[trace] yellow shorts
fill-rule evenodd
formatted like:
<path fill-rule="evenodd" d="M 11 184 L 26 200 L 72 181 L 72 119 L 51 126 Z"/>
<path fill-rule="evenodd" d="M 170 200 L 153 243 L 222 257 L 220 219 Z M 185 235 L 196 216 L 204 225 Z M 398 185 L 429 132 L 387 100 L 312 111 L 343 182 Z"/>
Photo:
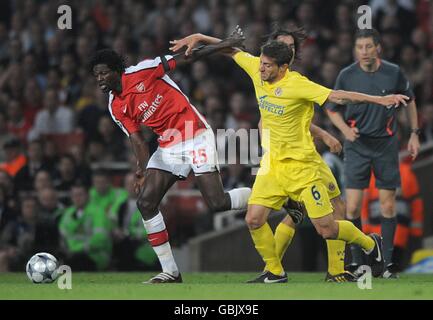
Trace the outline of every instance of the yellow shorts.
<path fill-rule="evenodd" d="M 310 218 L 319 218 L 330 214 L 333 210 L 327 190 L 323 182 L 320 173 L 317 169 L 318 163 L 313 161 L 309 162 L 299 161 L 292 159 L 276 160 L 265 156 L 262 160 L 261 165 L 256 178 L 248 204 L 252 204 L 259 205 L 277 210 L 280 210 L 288 197 L 296 201 L 303 202 Z"/>
<path fill-rule="evenodd" d="M 327 190 L 328 195 L 330 199 L 333 199 L 339 196 L 341 193 L 336 180 L 331 170 L 324 160 L 320 157 L 321 163 L 319 167 L 319 173 L 321 177 L 323 183 Z"/>

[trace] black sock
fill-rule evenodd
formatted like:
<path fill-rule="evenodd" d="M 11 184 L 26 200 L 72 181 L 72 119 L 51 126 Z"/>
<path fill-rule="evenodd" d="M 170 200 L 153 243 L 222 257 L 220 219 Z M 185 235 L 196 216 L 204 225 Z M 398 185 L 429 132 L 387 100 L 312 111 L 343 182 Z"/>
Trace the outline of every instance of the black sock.
<path fill-rule="evenodd" d="M 350 247 L 352 258 L 352 259 L 351 263 L 359 265 L 359 266 L 364 264 L 364 253 L 361 248 L 361 247 L 355 244 L 351 244 Z M 361 219 L 360 217 L 349 221 L 353 223 L 358 229 L 362 230 L 362 226 Z"/>
<path fill-rule="evenodd" d="M 396 219 L 395 217 L 391 218 L 388 218 L 382 217 L 381 222 L 381 231 L 383 239 L 383 251 L 384 257 L 385 267 L 392 262 L 393 248 L 393 244 L 396 227 Z"/>

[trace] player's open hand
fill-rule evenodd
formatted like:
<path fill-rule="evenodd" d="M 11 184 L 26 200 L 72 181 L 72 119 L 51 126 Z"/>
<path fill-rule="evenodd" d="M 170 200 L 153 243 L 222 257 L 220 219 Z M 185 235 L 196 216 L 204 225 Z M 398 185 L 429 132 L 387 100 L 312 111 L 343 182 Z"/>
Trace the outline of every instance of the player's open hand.
<path fill-rule="evenodd" d="M 409 140 L 407 148 L 410 153 L 412 160 L 415 160 L 419 152 L 420 146 L 419 138 L 418 135 L 414 134 L 412 134 Z"/>
<path fill-rule="evenodd" d="M 174 45 L 169 48 L 172 52 L 176 52 L 178 51 L 185 46 L 187 47 L 186 51 L 185 52 L 185 56 L 187 56 L 191 55 L 192 51 L 197 44 L 200 40 L 200 34 L 193 34 L 191 35 L 178 40 L 173 40 L 169 42 L 171 43 L 170 44 Z"/>
<path fill-rule="evenodd" d="M 399 94 L 391 94 L 393 95 L 389 95 L 382 97 L 381 97 L 379 102 L 380 104 L 389 108 L 395 107 L 396 108 L 401 104 L 405 106 L 407 106 L 407 103 L 410 98 L 407 96 Z"/>
<path fill-rule="evenodd" d="M 235 29 L 230 35 L 230 36 L 222 41 L 225 44 L 231 47 L 243 47 L 243 42 L 245 41 L 245 37 L 241 28 L 240 28 L 238 24 L 235 28 Z"/>

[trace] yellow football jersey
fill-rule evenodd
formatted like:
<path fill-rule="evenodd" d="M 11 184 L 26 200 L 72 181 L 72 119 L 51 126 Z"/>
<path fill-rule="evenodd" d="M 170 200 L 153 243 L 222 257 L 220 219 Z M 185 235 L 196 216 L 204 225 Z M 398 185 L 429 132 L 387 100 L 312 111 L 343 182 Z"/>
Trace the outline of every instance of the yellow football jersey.
<path fill-rule="evenodd" d="M 293 159 L 303 161 L 317 161 L 318 155 L 309 129 L 314 113 L 314 103 L 321 105 L 325 102 L 332 90 L 313 82 L 296 72 L 288 71 L 282 80 L 272 84 L 261 80 L 259 68 L 260 66 L 260 58 L 245 52 L 239 52 L 234 55 L 235 62 L 246 71 L 251 78 L 253 82 L 260 112 L 262 120 L 262 128 L 264 135 L 267 128 L 269 131 L 269 146 L 266 142 L 266 138 L 262 139 L 262 147 L 269 152 L 272 157 L 278 160 L 289 159 Z"/>

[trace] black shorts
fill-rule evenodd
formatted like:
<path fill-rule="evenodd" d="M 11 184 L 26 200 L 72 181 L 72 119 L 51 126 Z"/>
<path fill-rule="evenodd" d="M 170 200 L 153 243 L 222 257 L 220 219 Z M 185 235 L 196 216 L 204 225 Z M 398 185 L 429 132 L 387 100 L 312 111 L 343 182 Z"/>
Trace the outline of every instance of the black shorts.
<path fill-rule="evenodd" d="M 371 174 L 372 170 L 376 179 L 376 188 L 381 189 L 396 190 L 400 185 L 399 158 L 398 159 L 399 147 L 397 136 L 382 138 L 372 138 L 360 137 L 354 142 L 346 141 L 344 145 L 344 166 L 345 188 L 354 189 L 363 189 L 369 187 Z"/>

